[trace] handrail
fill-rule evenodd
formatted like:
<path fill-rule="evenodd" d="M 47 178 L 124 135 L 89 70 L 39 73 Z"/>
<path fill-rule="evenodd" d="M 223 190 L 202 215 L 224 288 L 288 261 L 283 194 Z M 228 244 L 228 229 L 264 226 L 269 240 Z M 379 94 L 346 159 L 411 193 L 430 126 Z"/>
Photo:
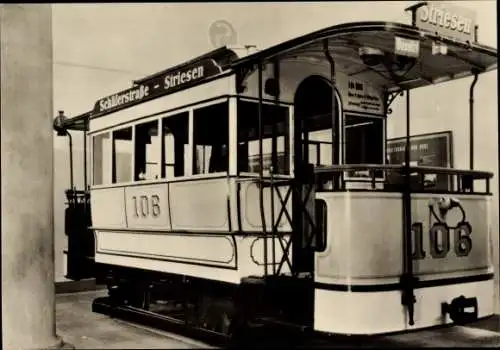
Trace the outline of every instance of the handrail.
<path fill-rule="evenodd" d="M 67 202 L 67 204 L 82 203 L 87 203 L 90 199 L 90 191 L 72 189 L 68 189 L 65 191 Z"/>
<path fill-rule="evenodd" d="M 384 165 L 376 164 L 347 164 L 345 165 L 337 165 L 321 167 L 316 168 L 314 171 L 316 175 L 322 175 L 335 174 L 341 172 L 354 170 L 391 171 L 403 172 L 406 171 L 406 166 L 402 165 L 396 165 L 388 164 Z M 418 172 L 423 174 L 428 173 L 451 175 L 468 175 L 478 179 L 491 179 L 494 175 L 493 173 L 484 171 L 468 170 L 464 170 L 440 167 L 422 166 L 409 166 L 409 172 Z"/>
<path fill-rule="evenodd" d="M 78 190 L 68 189 L 64 191 L 66 192 L 65 193 L 73 194 L 78 195 L 89 194 L 91 193 L 87 190 Z"/>
<path fill-rule="evenodd" d="M 304 143 L 315 145 L 323 145 L 321 144 L 329 145 L 333 145 L 333 142 L 329 141 L 310 140 L 306 141 L 308 142 L 302 141 L 302 143 L 306 144 Z"/>
<path fill-rule="evenodd" d="M 348 171 L 350 172 L 355 171 L 363 172 L 365 174 L 354 174 L 349 178 L 345 180 L 346 183 L 357 182 L 371 182 L 372 190 L 377 190 L 377 186 L 383 185 L 383 191 L 403 191 L 404 187 L 402 181 L 409 173 L 411 181 L 410 187 L 411 191 L 438 191 L 462 193 L 490 194 L 490 181 L 494 173 L 483 171 L 455 169 L 442 167 L 428 166 L 409 166 L 390 164 L 347 164 L 319 167 L 314 169 L 315 177 L 320 183 L 325 181 L 329 182 L 334 177 L 340 173 Z M 440 176 L 454 177 L 456 181 L 450 182 L 453 189 L 435 188 L 436 178 L 432 179 L 427 179 L 428 175 L 433 176 Z M 478 180 L 485 181 L 485 191 L 474 191 L 473 183 Z M 331 190 L 345 190 L 346 188 L 339 188 L 334 186 Z M 385 173 L 385 177 L 380 175 L 381 172 Z M 414 178 L 418 178 L 418 182 L 414 182 Z"/>

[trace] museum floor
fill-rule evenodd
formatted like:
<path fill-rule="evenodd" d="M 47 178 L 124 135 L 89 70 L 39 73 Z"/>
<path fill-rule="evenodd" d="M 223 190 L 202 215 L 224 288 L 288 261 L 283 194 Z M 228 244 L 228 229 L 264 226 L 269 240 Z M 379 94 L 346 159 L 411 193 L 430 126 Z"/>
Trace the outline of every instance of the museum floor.
<path fill-rule="evenodd" d="M 56 294 L 56 317 L 57 333 L 64 341 L 73 345 L 77 349 L 178 349 L 211 348 L 206 344 L 177 335 L 137 325 L 92 312 L 91 308 L 92 300 L 98 297 L 106 295 L 107 291 L 103 289 L 83 292 L 62 294 Z M 432 347 L 439 346 L 466 347 L 471 346 L 500 347 L 500 316 L 495 316 L 465 327 L 460 326 L 442 329 L 432 329 L 391 336 L 391 341 L 413 347 Z"/>
<path fill-rule="evenodd" d="M 193 340 L 169 333 L 154 330 L 111 318 L 91 311 L 91 303 L 95 297 L 106 295 L 106 290 L 61 294 L 56 295 L 56 319 L 57 333 L 64 341 L 73 345 L 77 349 L 170 349 L 208 348 L 207 345 Z"/>

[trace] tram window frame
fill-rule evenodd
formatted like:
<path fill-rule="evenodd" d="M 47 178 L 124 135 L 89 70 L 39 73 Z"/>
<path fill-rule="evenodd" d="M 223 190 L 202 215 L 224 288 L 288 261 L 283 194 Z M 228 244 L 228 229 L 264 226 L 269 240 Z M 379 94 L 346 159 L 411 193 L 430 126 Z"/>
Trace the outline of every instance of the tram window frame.
<path fill-rule="evenodd" d="M 309 163 L 314 165 L 315 167 L 332 166 L 333 164 L 332 158 L 335 151 L 335 147 L 333 146 L 332 135 L 332 128 L 322 129 L 308 131 L 309 135 L 308 136 L 309 140 L 307 142 L 303 142 L 304 151 L 305 153 L 307 146 L 307 152 L 309 152 Z M 314 152 L 311 152 L 311 146 L 314 151 Z M 311 157 L 311 153 L 313 153 L 313 157 Z"/>
<path fill-rule="evenodd" d="M 189 109 L 184 111 L 162 117 L 160 121 L 162 133 L 161 134 L 161 179 L 169 179 L 182 177 L 190 175 L 189 172 L 189 163 L 191 159 L 190 154 L 190 125 L 189 117 L 190 113 Z M 170 133 L 173 137 L 173 143 L 174 147 L 173 156 L 173 163 L 169 162 L 172 160 L 166 155 L 169 151 L 168 144 L 166 138 Z M 173 167 L 173 176 L 169 176 L 169 167 Z M 181 140 L 177 140 L 180 136 Z"/>
<path fill-rule="evenodd" d="M 382 116 L 376 116 L 361 114 L 346 113 L 344 117 L 343 137 L 344 149 L 343 156 L 344 160 L 344 164 L 377 164 L 381 165 L 385 164 L 385 146 L 386 134 L 385 127 L 386 119 Z M 352 160 L 352 152 L 350 154 L 348 134 L 351 131 L 364 127 L 365 131 L 369 124 L 374 124 L 379 123 L 380 135 L 370 137 L 371 141 L 357 135 L 357 138 L 367 143 L 366 147 L 363 147 L 362 155 L 358 156 L 358 160 Z M 365 172 L 349 171 L 347 173 L 347 178 L 354 179 L 361 179 L 369 177 Z M 384 179 L 385 177 L 383 171 L 375 171 L 375 178 L 380 179 Z M 356 120 L 355 122 L 349 125 L 347 119 Z"/>
<path fill-rule="evenodd" d="M 133 125 L 129 125 L 112 131 L 112 165 L 111 169 L 112 175 L 111 183 L 114 184 L 128 183 L 133 181 L 134 177 L 134 171 L 135 167 L 134 164 L 135 150 L 134 133 L 134 129 Z M 117 169 L 117 154 L 116 149 L 117 147 L 116 140 L 123 140 L 130 141 L 130 163 L 128 173 L 124 180 L 116 178 L 118 174 Z M 118 139 L 114 136 L 124 132 L 126 133 L 130 132 L 130 139 Z M 126 172 L 122 173 L 126 175 Z"/>
<path fill-rule="evenodd" d="M 112 139 L 111 132 L 108 131 L 100 133 L 91 136 L 92 141 L 91 145 L 92 155 L 92 162 L 91 160 L 92 168 L 92 186 L 100 186 L 107 185 L 111 184 L 111 167 L 112 145 Z M 96 176 L 98 170 L 99 174 L 100 181 L 96 182 Z M 96 147 L 96 140 L 101 140 L 98 147 Z M 96 160 L 99 159 L 99 164 L 100 165 L 96 166 Z M 96 157 L 96 152 L 99 152 L 99 157 Z M 102 142 L 107 139 L 106 143 Z"/>
<path fill-rule="evenodd" d="M 133 141 L 134 145 L 133 155 L 134 163 L 134 172 L 133 181 L 152 180 L 156 180 L 160 178 L 161 172 L 161 139 L 159 135 L 160 122 L 159 119 L 154 119 L 141 122 L 134 125 Z M 157 165 L 151 169 L 151 174 L 148 170 L 148 165 Z M 152 162 L 149 160 L 155 160 L 155 153 L 156 155 L 156 162 Z M 153 158 L 151 159 L 148 157 L 150 154 Z M 150 146 L 148 151 L 148 145 Z"/>
<path fill-rule="evenodd" d="M 292 170 L 290 164 L 291 155 L 290 136 L 290 106 L 286 105 L 271 103 L 262 103 L 262 119 L 264 124 L 263 137 L 263 151 L 267 148 L 270 148 L 269 152 L 263 152 L 264 161 L 264 173 L 268 172 L 269 167 L 265 164 L 268 159 L 274 170 L 273 174 L 280 176 L 290 176 Z M 258 122 L 258 102 L 250 100 L 239 99 L 237 103 L 237 139 L 238 151 L 237 160 L 238 158 L 237 170 L 238 174 L 249 175 L 254 175 L 259 174 L 260 167 L 258 150 L 253 156 L 250 151 L 249 142 L 255 142 L 258 144 L 259 137 Z M 257 164 L 251 165 L 253 159 L 255 159 Z M 277 129 L 273 129 L 273 125 L 277 125 Z M 278 151 L 280 147 L 283 151 Z"/>
<path fill-rule="evenodd" d="M 229 171 L 230 158 L 229 137 L 229 124 L 230 120 L 229 103 L 229 99 L 221 101 L 201 107 L 193 108 L 192 114 L 192 175 L 197 176 L 204 176 L 218 174 L 227 174 Z M 202 146 L 203 160 L 203 164 L 198 167 L 198 162 L 199 158 L 198 154 L 199 146 Z M 215 146 L 219 146 L 217 155 L 220 163 L 213 162 L 215 158 L 213 152 Z M 211 146 L 208 153 L 208 162 L 206 157 L 207 146 Z M 211 170 L 214 165 L 216 168 Z M 212 132 L 216 129 L 216 133 Z"/>

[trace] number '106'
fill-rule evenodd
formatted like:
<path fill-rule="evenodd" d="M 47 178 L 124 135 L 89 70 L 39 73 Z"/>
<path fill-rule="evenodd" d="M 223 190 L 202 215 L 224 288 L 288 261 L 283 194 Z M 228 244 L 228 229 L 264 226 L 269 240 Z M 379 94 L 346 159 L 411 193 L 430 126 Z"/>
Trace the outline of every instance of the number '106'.
<path fill-rule="evenodd" d="M 461 222 L 456 228 L 451 228 L 442 223 L 436 223 L 429 229 L 429 251 L 432 258 L 437 259 L 441 259 L 446 257 L 451 249 L 451 242 L 453 239 L 453 249 L 457 257 L 463 257 L 468 256 L 472 248 L 472 242 L 471 237 L 472 229 L 469 223 L 465 222 Z M 423 227 L 422 223 L 416 223 L 412 225 L 413 243 L 413 259 L 418 260 L 424 259 L 427 255 L 423 245 Z"/>

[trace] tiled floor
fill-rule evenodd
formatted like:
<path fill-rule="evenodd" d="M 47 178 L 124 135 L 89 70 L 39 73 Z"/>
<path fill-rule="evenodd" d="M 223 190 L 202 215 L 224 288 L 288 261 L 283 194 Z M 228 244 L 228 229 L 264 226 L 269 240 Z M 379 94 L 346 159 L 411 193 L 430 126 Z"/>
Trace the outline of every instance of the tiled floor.
<path fill-rule="evenodd" d="M 180 349 L 207 348 L 208 346 L 202 343 L 165 332 L 158 331 L 125 322 L 92 312 L 91 307 L 92 300 L 97 297 L 106 295 L 106 291 L 56 295 L 56 315 L 57 333 L 64 341 L 73 345 L 78 349 Z"/>

